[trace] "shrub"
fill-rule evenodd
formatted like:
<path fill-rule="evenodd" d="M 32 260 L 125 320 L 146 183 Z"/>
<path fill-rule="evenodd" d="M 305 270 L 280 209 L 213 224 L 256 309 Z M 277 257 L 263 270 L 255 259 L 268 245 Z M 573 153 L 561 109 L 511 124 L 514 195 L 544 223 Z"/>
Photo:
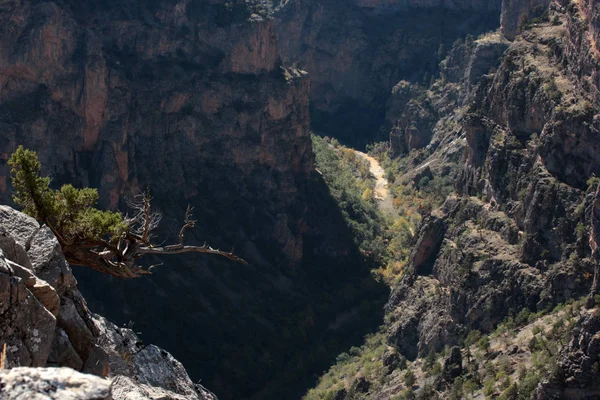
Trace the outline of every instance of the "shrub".
<path fill-rule="evenodd" d="M 413 386 L 416 382 L 416 377 L 414 373 L 411 369 L 409 369 L 405 372 L 404 377 L 404 383 L 407 387 L 408 388 L 412 388 Z"/>

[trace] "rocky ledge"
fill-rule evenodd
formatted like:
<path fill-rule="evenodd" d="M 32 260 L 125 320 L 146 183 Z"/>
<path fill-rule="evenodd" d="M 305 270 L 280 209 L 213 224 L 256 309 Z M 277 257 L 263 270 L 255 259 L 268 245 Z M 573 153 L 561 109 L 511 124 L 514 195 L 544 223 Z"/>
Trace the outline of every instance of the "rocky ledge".
<path fill-rule="evenodd" d="M 84 299 L 77 288 L 77 283 L 56 239 L 47 227 L 42 227 L 33 219 L 7 206 L 0 206 L 0 327 L 0 344 L 6 344 L 6 370 L 0 372 L 0 398 L 35 398 L 39 394 L 51 399 L 75 398 L 80 399 L 184 399 L 211 400 L 217 398 L 204 388 L 192 382 L 183 366 L 166 351 L 152 345 L 145 345 L 131 329 L 121 328 L 90 312 Z"/>

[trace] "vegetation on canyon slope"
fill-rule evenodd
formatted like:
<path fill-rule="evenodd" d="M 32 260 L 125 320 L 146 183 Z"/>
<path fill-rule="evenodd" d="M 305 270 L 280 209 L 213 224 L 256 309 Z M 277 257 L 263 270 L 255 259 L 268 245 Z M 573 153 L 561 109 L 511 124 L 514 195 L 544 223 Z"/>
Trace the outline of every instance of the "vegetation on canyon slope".
<path fill-rule="evenodd" d="M 355 151 L 342 145 L 335 139 L 323 138 L 313 135 L 313 148 L 315 153 L 317 169 L 321 172 L 329 188 L 331 194 L 337 203 L 347 224 L 352 230 L 356 242 L 377 277 L 390 285 L 401 277 L 403 268 L 407 261 L 410 251 L 415 229 L 421 218 L 418 211 L 421 198 L 418 191 L 411 192 L 409 196 L 395 198 L 396 205 L 401 215 L 389 215 L 379 210 L 374 195 L 374 184 L 367 161 L 357 155 Z"/>
<path fill-rule="evenodd" d="M 598 270 L 596 253 L 598 189 L 595 177 L 586 182 L 592 167 L 583 172 L 584 158 L 578 158 L 581 147 L 561 153 L 554 146 L 566 140 L 550 128 L 568 126 L 570 135 L 580 124 L 596 134 L 593 126 L 593 98 L 574 83 L 581 77 L 571 75 L 567 63 L 574 54 L 565 54 L 564 8 L 550 8 L 550 17 L 532 21 L 521 38 L 510 44 L 498 43 L 504 55 L 478 82 L 459 81 L 454 90 L 419 90 L 436 109 L 425 118 L 441 110 L 431 125 L 418 124 L 423 115 L 413 114 L 414 132 L 430 127 L 432 139 L 420 148 L 404 149 L 400 157 L 390 154 L 387 143 L 372 145 L 371 152 L 385 167 L 396 207 L 405 218 L 408 210 L 418 210 L 424 217 L 409 265 L 397 280 L 385 280 L 393 286 L 383 329 L 366 337 L 363 345 L 343 352 L 305 399 L 469 399 L 473 398 L 530 399 L 534 392 L 541 398 L 564 398 L 565 390 L 596 391 L 599 365 L 596 348 L 586 349 L 584 342 L 596 334 L 598 326 L 584 325 L 598 316 L 596 289 Z M 474 41 L 472 49 L 454 47 L 455 68 L 477 60 L 475 50 L 494 49 L 494 34 Z M 534 104 L 531 114 L 545 107 L 544 121 L 538 124 L 516 114 L 505 121 L 502 111 L 523 108 L 525 101 Z M 460 159 L 447 157 L 451 145 L 461 146 Z M 573 165 L 573 173 L 561 163 L 551 162 L 558 155 Z M 438 167 L 446 159 L 455 164 L 451 169 Z M 412 98 L 413 111 L 426 101 Z M 461 95 L 468 103 L 452 104 Z M 434 84 L 443 87 L 443 78 Z"/>

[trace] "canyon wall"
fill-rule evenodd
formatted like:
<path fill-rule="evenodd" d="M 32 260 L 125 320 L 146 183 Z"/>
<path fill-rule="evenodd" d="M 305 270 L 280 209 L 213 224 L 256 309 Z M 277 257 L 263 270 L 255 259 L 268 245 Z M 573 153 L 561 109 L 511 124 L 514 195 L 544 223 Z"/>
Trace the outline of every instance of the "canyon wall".
<path fill-rule="evenodd" d="M 497 28 L 501 1 L 470 1 L 442 2 L 436 1 L 348 2 L 300 0 L 291 0 L 281 4 L 275 13 L 276 29 L 282 56 L 291 62 L 297 62 L 311 74 L 310 100 L 313 128 L 318 132 L 335 136 L 358 145 L 372 142 L 384 120 L 386 103 L 394 86 L 401 80 L 428 84 L 433 75 L 437 74 L 439 63 L 455 40 L 469 34 L 476 35 Z"/>
<path fill-rule="evenodd" d="M 559 305 L 569 304 L 589 294 L 598 260 L 591 252 L 597 184 L 600 171 L 600 140 L 597 49 L 598 15 L 597 2 L 551 1 L 536 14 L 541 18 L 521 24 L 510 42 L 500 34 L 457 42 L 440 66 L 441 78 L 429 86 L 400 81 L 394 88 L 388 107 L 391 149 L 403 156 L 397 182 L 412 187 L 424 175 L 429 182 L 456 174 L 454 195 L 448 197 L 441 207 L 426 215 L 415 238 L 413 250 L 387 302 L 384 338 L 380 347 L 373 348 L 374 339 L 355 353 L 360 355 L 333 368 L 320 385 L 337 398 L 459 398 L 467 395 L 463 383 L 473 379 L 470 395 L 508 398 L 518 397 L 544 399 L 598 397 L 598 376 L 589 372 L 597 362 L 598 310 L 582 308 L 585 301 L 580 301 L 560 339 L 555 341 L 551 359 L 541 362 L 532 342 L 509 341 L 532 327 L 525 327 Z M 369 376 L 369 372 L 336 381 L 333 373 L 355 365 L 364 366 L 364 355 L 381 351 L 374 358 L 384 366 Z M 530 358 L 537 375 L 534 386 L 515 371 Z M 541 322 L 539 330 L 559 330 L 554 318 Z M 496 385 L 504 370 L 512 374 L 511 383 Z M 518 323 L 519 315 L 538 314 Z M 473 343 L 473 334 L 482 339 Z M 453 363 L 459 371 L 452 375 Z M 528 7 L 536 2 L 521 2 Z M 506 340 L 510 345 L 497 345 Z"/>
<path fill-rule="evenodd" d="M 0 2 L 0 200 L 10 204 L 11 191 L 7 159 L 19 144 L 37 151 L 45 173 L 50 175 L 55 186 L 65 183 L 99 188 L 101 207 L 125 209 L 125 199 L 149 186 L 156 208 L 163 212 L 162 228 L 157 232 L 157 242 L 176 240 L 187 205 L 192 205 L 197 228 L 185 236 L 187 242 L 231 250 L 250 263 L 246 266 L 199 256 L 147 259 L 148 265 L 163 263 L 148 280 L 118 281 L 78 266 L 74 272 L 91 308 L 120 324 L 132 324 L 148 339 L 169 349 L 184 363 L 193 379 L 201 379 L 223 399 L 256 396 L 294 397 L 341 349 L 344 343 L 363 334 L 365 321 L 347 333 L 348 325 L 339 324 L 339 329 L 328 329 L 331 321 L 345 308 L 364 307 L 366 295 L 370 317 L 376 320 L 384 291 L 373 282 L 321 177 L 313 169 L 308 102 L 309 80 L 305 71 L 282 65 L 270 9 L 266 2 L 165 0 L 140 3 L 136 1 L 53 1 L 22 0 Z M 335 294 L 343 289 L 358 294 L 339 300 Z"/>
<path fill-rule="evenodd" d="M 144 10 L 91 2 L 72 7 L 55 3 L 22 2 L 4 4 L 2 16 L 2 48 L 0 59 L 2 158 L 6 159 L 17 143 L 36 149 L 46 149 L 41 154 L 41 162 L 57 180 L 99 187 L 105 205 L 116 208 L 122 195 L 151 185 L 156 196 L 178 197 L 182 200 L 202 196 L 202 188 L 227 187 L 245 188 L 240 197 L 259 196 L 278 227 L 261 232 L 259 236 L 277 241 L 284 250 L 282 255 L 297 263 L 302 257 L 302 242 L 294 242 L 300 230 L 294 221 L 286 221 L 287 208 L 296 204 L 298 187 L 307 179 L 312 168 L 307 101 L 308 81 L 300 71 L 284 70 L 279 62 L 272 22 L 259 18 L 245 24 L 250 12 L 242 10 L 227 11 L 224 6 L 206 2 L 190 4 L 184 1 Z M 7 199 L 6 169 L 4 165 L 2 191 Z M 231 209 L 244 207 L 230 199 Z M 146 13 L 135 19 L 128 14 L 135 12 Z M 253 211 L 245 210 L 239 212 L 252 218 Z"/>
<path fill-rule="evenodd" d="M 514 40 L 517 34 L 523 29 L 525 24 L 532 18 L 538 17 L 546 12 L 551 1 L 552 0 L 504 0 L 502 4 L 501 21 L 501 33 L 510 40 Z"/>

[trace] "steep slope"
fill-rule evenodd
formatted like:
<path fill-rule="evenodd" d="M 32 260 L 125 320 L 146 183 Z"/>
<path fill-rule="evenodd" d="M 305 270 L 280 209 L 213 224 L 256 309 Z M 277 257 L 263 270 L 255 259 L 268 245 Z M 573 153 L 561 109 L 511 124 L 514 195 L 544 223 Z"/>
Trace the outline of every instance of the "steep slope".
<path fill-rule="evenodd" d="M 0 189 L 2 201 L 11 202 L 6 159 L 19 143 L 39 152 L 42 163 L 56 185 L 66 182 L 99 188 L 102 206 L 124 208 L 123 199 L 150 185 L 155 204 L 164 214 L 159 240 L 167 240 L 176 236 L 187 204 L 193 205 L 198 227 L 186 240 L 234 250 L 251 264 L 247 267 L 198 256 L 147 261 L 151 264 L 164 263 L 151 278 L 129 282 L 117 281 L 80 267 L 74 270 L 91 308 L 120 324 L 131 323 L 148 339 L 169 349 L 185 364 L 194 379 L 201 379 L 223 399 L 252 397 L 294 397 L 340 350 L 368 329 L 368 321 L 376 321 L 386 291 L 375 284 L 320 176 L 314 172 L 309 128 L 307 73 L 281 65 L 269 6 L 263 2 L 177 1 L 51 1 L 24 0 L 0 3 Z M 327 329 L 340 312 L 359 307 L 363 313 L 333 329 Z"/>
<path fill-rule="evenodd" d="M 597 398 L 597 310 L 583 310 L 584 301 L 574 301 L 590 293 L 597 261 L 589 247 L 599 164 L 600 126 L 598 122 L 598 68 L 595 38 L 598 30 L 597 2 L 550 2 L 543 18 L 520 24 L 522 31 L 510 45 L 501 38 L 496 43 L 507 49 L 494 69 L 492 62 L 471 82 L 462 78 L 458 86 L 452 73 L 469 71 L 480 43 L 457 44 L 441 66 L 442 79 L 427 89 L 401 83 L 396 87 L 390 108 L 391 144 L 398 155 L 413 150 L 398 163 L 408 168 L 398 178 L 405 186 L 423 185 L 449 173 L 457 173 L 456 193 L 423 220 L 411 257 L 387 303 L 385 324 L 380 333 L 370 337 L 363 349 L 351 349 L 306 398 L 362 399 L 458 398 L 469 396 L 510 399 L 515 398 L 578 398 Z M 453 167 L 458 149 L 463 158 Z M 489 52 L 496 60 L 501 52 Z"/>
<path fill-rule="evenodd" d="M 332 1 L 291 0 L 281 2 L 275 15 L 276 26 L 282 56 L 293 62 L 297 62 L 311 74 L 312 84 L 310 90 L 312 125 L 317 132 L 334 136 L 360 146 L 372 142 L 379 126 L 383 123 L 386 102 L 393 86 L 402 79 L 415 82 L 429 81 L 437 71 L 437 65 L 455 40 L 469 33 L 475 35 L 497 28 L 501 4 L 501 0 L 487 1 Z"/>
<path fill-rule="evenodd" d="M 200 385 L 194 384 L 181 364 L 164 350 L 152 345 L 146 345 L 129 329 L 119 328 L 98 315 L 92 314 L 77 287 L 77 282 L 61 251 L 59 243 L 47 227 L 41 227 L 35 220 L 6 206 L 0 206 L 0 276 L 2 315 L 0 337 L 3 346 L 2 365 L 11 372 L 0 371 L 0 397 L 5 398 L 111 398 L 115 400 L 131 398 L 215 400 L 215 396 Z M 104 380 L 88 375 L 76 374 L 75 370 L 110 379 Z M 62 369 L 43 369 L 39 367 L 65 367 Z"/>

